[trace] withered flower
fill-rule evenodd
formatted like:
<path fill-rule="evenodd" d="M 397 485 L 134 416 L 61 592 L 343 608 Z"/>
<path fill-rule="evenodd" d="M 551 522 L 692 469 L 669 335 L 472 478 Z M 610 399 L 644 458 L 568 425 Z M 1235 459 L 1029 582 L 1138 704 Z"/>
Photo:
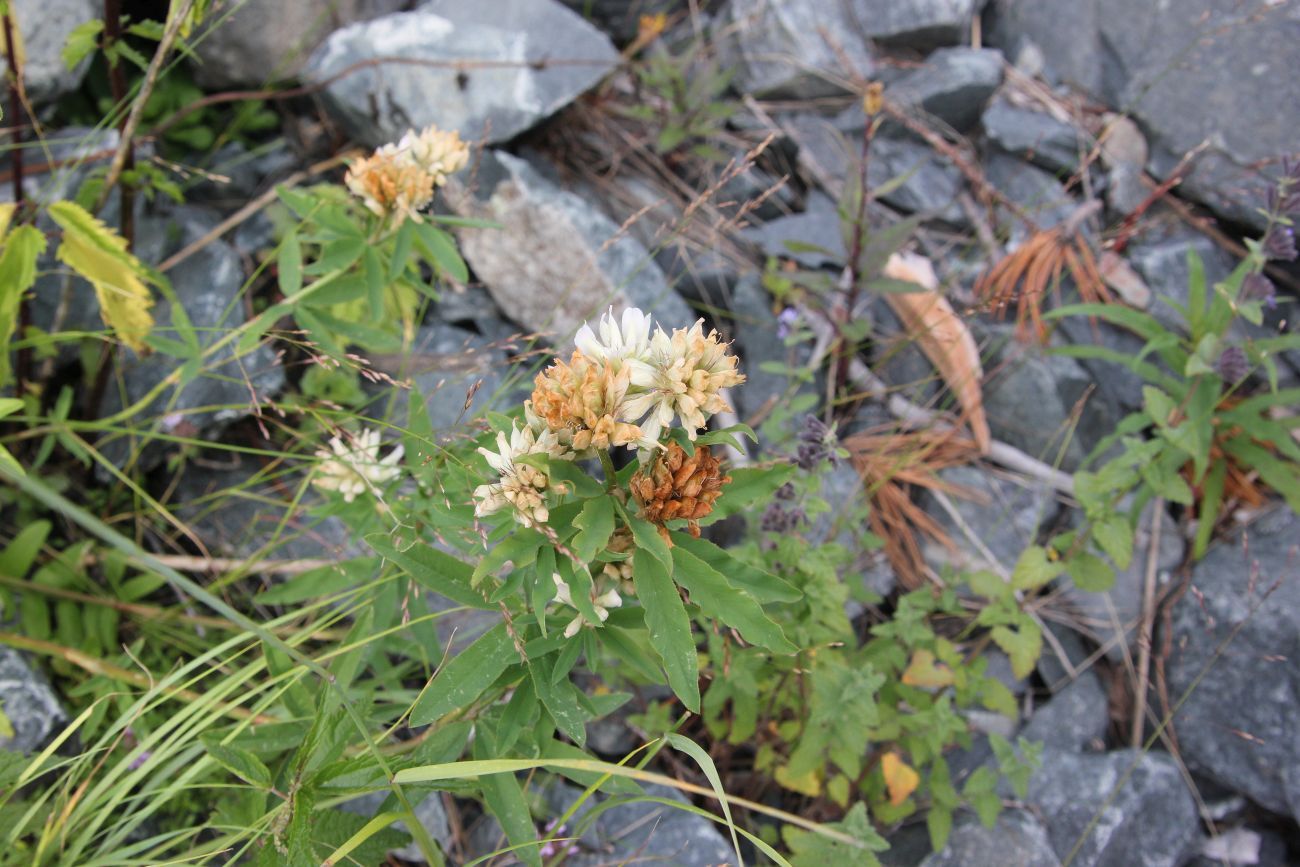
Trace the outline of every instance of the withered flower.
<path fill-rule="evenodd" d="M 670 442 L 663 451 L 656 454 L 648 467 L 641 468 L 631 479 L 630 487 L 645 519 L 656 525 L 665 540 L 670 540 L 664 523 L 674 519 L 686 519 L 689 534 L 697 538 L 701 535 L 698 520 L 710 513 L 724 485 L 731 481 L 731 476 L 724 475 L 720 462 L 706 445 L 697 447 L 693 455 L 687 455 L 684 449 L 675 442 Z"/>
<path fill-rule="evenodd" d="M 419 211 L 432 201 L 434 184 L 430 174 L 403 157 L 401 153 L 390 149 L 380 149 L 371 156 L 358 161 L 349 168 L 345 176 L 345 184 L 354 195 L 358 196 L 369 210 L 382 217 L 394 215 L 398 223 L 408 218 L 420 221 Z"/>
<path fill-rule="evenodd" d="M 555 432 L 576 451 L 581 452 L 590 448 L 607 449 L 616 446 L 635 446 L 642 433 L 638 426 L 629 422 L 626 398 L 631 372 L 628 368 L 616 371 L 609 365 L 589 359 L 576 349 L 568 363 L 558 360 L 537 376 L 529 408 L 550 430 Z"/>

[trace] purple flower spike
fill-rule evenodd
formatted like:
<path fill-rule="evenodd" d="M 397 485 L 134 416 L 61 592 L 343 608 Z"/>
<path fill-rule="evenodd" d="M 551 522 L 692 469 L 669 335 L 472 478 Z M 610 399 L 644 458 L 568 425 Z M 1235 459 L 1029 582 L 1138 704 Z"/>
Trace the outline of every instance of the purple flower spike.
<path fill-rule="evenodd" d="M 1293 228 L 1276 223 L 1269 231 L 1263 242 L 1263 252 L 1268 259 L 1279 261 L 1295 261 L 1298 254 Z"/>
<path fill-rule="evenodd" d="M 1276 288 L 1270 279 L 1261 273 L 1256 272 L 1247 275 L 1241 286 L 1240 297 L 1242 301 L 1262 301 L 1265 307 L 1272 309 L 1276 306 Z"/>
<path fill-rule="evenodd" d="M 792 307 L 787 307 L 781 311 L 777 318 L 777 334 L 778 338 L 783 340 L 789 336 L 799 319 L 799 313 L 797 309 Z"/>
<path fill-rule="evenodd" d="M 1216 370 L 1220 377 L 1227 383 L 1234 384 L 1245 378 L 1250 370 L 1250 364 L 1245 352 L 1240 346 L 1230 345 L 1224 348 L 1216 364 Z"/>

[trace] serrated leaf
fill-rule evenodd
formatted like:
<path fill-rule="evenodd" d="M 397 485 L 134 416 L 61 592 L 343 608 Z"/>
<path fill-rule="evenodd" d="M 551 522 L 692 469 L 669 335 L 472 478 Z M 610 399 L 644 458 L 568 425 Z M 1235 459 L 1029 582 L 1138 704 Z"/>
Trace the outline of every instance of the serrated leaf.
<path fill-rule="evenodd" d="M 675 545 L 672 550 L 675 580 L 687 590 L 693 603 L 699 606 L 705 614 L 737 630 L 746 641 L 778 653 L 793 654 L 799 650 L 786 637 L 778 624 L 769 617 L 751 596 L 730 583 L 725 576 L 681 546 Z"/>
<path fill-rule="evenodd" d="M 1061 573 L 1063 567 L 1060 562 L 1054 562 L 1049 559 L 1046 549 L 1037 545 L 1029 547 L 1022 553 L 1013 570 L 1011 580 L 1013 588 L 1019 590 L 1029 590 L 1043 586 Z"/>
<path fill-rule="evenodd" d="M 290 231 L 282 240 L 277 257 L 277 271 L 281 293 L 287 297 L 291 297 L 301 291 L 303 284 L 303 267 L 302 254 L 299 239 L 295 231 Z"/>
<path fill-rule="evenodd" d="M 1134 541 L 1133 529 L 1126 518 L 1121 515 L 1109 515 L 1094 524 L 1092 528 L 1092 536 L 1099 546 L 1114 562 L 1120 570 L 1127 569 L 1131 563 Z"/>
<path fill-rule="evenodd" d="M 934 653 L 927 649 L 922 648 L 915 650 L 907 668 L 901 676 L 902 684 L 929 689 L 936 689 L 951 686 L 955 678 L 952 670 L 942 663 L 937 662 Z"/>
<path fill-rule="evenodd" d="M 146 285 L 147 273 L 142 263 L 127 250 L 127 241 L 104 223 L 73 202 L 61 201 L 50 205 L 48 211 L 51 217 L 63 230 L 63 238 L 57 254 L 58 258 L 90 283 L 94 288 L 105 324 L 112 328 L 120 340 L 137 353 L 145 353 L 147 349 L 144 338 L 153 329 L 154 319 L 149 311 L 154 302 Z"/>
<path fill-rule="evenodd" d="M 651 645 L 663 661 L 670 687 L 688 709 L 698 713 L 700 706 L 698 658 L 690 621 L 676 587 L 663 563 L 645 548 L 639 548 L 633 555 L 633 572 L 639 599 L 643 607 Z M 658 539 L 657 533 L 651 532 Z"/>
<path fill-rule="evenodd" d="M 997 626 L 992 629 L 991 636 L 995 642 L 1009 657 L 1015 677 L 1021 679 L 1028 677 L 1033 670 L 1041 654 L 1042 648 L 1042 630 L 1032 621 L 1025 619 L 1014 630 L 1006 626 Z"/>
<path fill-rule="evenodd" d="M 227 744 L 222 744 L 212 738 L 203 738 L 204 746 L 213 759 L 234 775 L 259 788 L 268 789 L 272 786 L 272 777 L 270 771 L 263 762 L 247 750 Z"/>
<path fill-rule="evenodd" d="M 612 498 L 604 495 L 586 501 L 583 505 L 582 510 L 573 523 L 579 530 L 573 541 L 573 549 L 578 559 L 585 563 L 590 562 L 607 544 L 615 528 L 615 510 Z"/>
<path fill-rule="evenodd" d="M 891 805 L 898 806 L 905 802 L 918 787 L 920 780 L 918 772 L 907 764 L 893 751 L 888 751 L 881 758 L 881 767 Z"/>
<path fill-rule="evenodd" d="M 838 867 L 842 865 L 853 865 L 857 867 L 878 867 L 880 862 L 874 853 L 888 850 L 889 845 L 874 828 L 868 816 L 865 803 L 859 800 L 848 812 L 842 821 L 825 825 L 830 829 L 844 833 L 857 840 L 857 846 L 789 825 L 784 827 L 782 833 L 791 851 L 791 867 Z"/>
<path fill-rule="evenodd" d="M 1101 558 L 1087 553 L 1079 553 L 1068 563 L 1068 572 L 1076 587 L 1087 592 L 1104 592 L 1114 586 L 1116 575 L 1114 569 Z"/>
<path fill-rule="evenodd" d="M 76 26 L 69 34 L 61 51 L 61 55 L 65 68 L 71 72 L 81 61 L 98 48 L 99 42 L 99 35 L 105 23 L 99 18 L 94 18 Z"/>
<path fill-rule="evenodd" d="M 0 256 L 0 387 L 10 380 L 9 345 L 17 329 L 22 296 L 35 282 L 37 261 L 46 248 L 46 239 L 39 230 L 31 226 L 18 226 L 4 238 L 3 252 Z"/>

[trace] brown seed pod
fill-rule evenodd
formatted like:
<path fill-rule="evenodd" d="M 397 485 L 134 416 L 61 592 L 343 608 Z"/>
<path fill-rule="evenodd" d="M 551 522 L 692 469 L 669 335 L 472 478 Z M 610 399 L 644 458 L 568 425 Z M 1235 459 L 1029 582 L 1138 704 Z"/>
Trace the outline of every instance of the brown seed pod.
<path fill-rule="evenodd" d="M 709 514 L 724 485 L 732 480 L 724 474 L 719 460 L 713 456 L 708 446 L 698 446 L 693 455 L 687 455 L 684 449 L 675 442 L 670 442 L 664 451 L 657 454 L 648 467 L 641 468 L 631 479 L 631 491 L 641 509 L 641 516 L 658 526 L 662 536 L 667 540 L 668 535 L 663 523 L 675 519 L 687 519 L 687 531 L 697 539 L 700 534 L 698 520 Z"/>

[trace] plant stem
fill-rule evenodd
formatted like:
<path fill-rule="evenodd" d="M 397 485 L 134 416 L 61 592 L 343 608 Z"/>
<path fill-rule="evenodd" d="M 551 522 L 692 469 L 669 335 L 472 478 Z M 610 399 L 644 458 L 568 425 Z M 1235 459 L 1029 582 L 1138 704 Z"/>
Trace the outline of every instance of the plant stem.
<path fill-rule="evenodd" d="M 104 49 L 109 67 L 109 77 L 111 93 L 115 106 L 122 106 L 127 98 L 127 83 L 121 58 L 112 56 L 112 48 L 122 40 L 121 13 L 121 0 L 104 0 Z M 129 248 L 134 248 L 134 190 L 131 184 L 125 183 L 121 187 L 119 224 L 122 236 L 126 239 Z M 119 147 L 125 146 L 121 170 L 132 171 L 135 165 L 134 143 L 129 136 L 127 125 L 130 118 L 124 113 L 119 126 Z M 147 100 L 147 94 L 142 93 L 138 98 Z M 100 202 L 107 193 L 107 184 Z"/>
<path fill-rule="evenodd" d="M 617 477 L 615 468 L 613 464 L 611 456 L 607 450 L 599 450 L 598 452 L 603 471 L 604 471 L 607 491 L 613 491 L 617 483 Z"/>
<path fill-rule="evenodd" d="M 9 110 L 12 135 L 11 164 L 12 194 L 15 207 L 15 224 L 21 220 L 24 201 L 23 128 L 21 73 L 14 47 L 16 29 L 12 14 L 6 13 L 2 18 L 3 34 L 7 51 Z M 17 353 L 15 369 L 18 382 L 17 394 L 21 395 L 26 392 L 25 384 L 31 379 L 32 352 L 29 347 L 23 347 Z M 31 323 L 30 305 L 25 296 L 20 302 L 19 313 L 19 333 L 24 335 Z"/>

